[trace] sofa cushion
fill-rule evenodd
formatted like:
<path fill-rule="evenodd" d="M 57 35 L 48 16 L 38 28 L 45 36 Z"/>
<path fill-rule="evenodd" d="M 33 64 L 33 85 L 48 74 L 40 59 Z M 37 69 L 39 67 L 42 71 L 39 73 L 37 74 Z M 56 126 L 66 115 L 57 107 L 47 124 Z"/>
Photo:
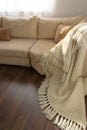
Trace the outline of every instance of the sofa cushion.
<path fill-rule="evenodd" d="M 45 75 L 41 66 L 40 63 L 35 61 L 36 60 L 31 59 L 31 64 L 32 66 L 36 71 L 42 75 Z"/>
<path fill-rule="evenodd" d="M 29 50 L 33 45 L 36 40 L 32 39 L 12 39 L 9 41 L 0 41 L 0 56 L 4 56 L 9 57 L 7 56 L 12 57 L 28 57 L 29 53 Z"/>
<path fill-rule="evenodd" d="M 39 18 L 38 21 L 38 38 L 47 38 L 54 39 L 55 35 L 55 33 L 57 25 L 61 23 L 67 25 L 72 25 L 73 26 L 79 23 L 83 18 L 83 16 L 77 16 L 75 17 L 61 18 Z"/>
<path fill-rule="evenodd" d="M 18 17 L 14 18 L 15 17 L 2 17 L 2 27 L 7 27 L 11 28 L 11 37 L 16 38 L 36 38 L 37 34 L 37 17 L 35 16 L 33 17 L 29 17 L 31 18 L 25 17 L 20 17 L 22 18 Z"/>
<path fill-rule="evenodd" d="M 10 36 L 11 32 L 10 28 L 0 28 L 0 40 L 7 41 L 11 40 L 10 39 Z"/>
<path fill-rule="evenodd" d="M 54 46 L 55 46 L 55 44 L 54 40 L 42 39 L 38 40 L 36 42 L 30 50 L 30 55 L 31 59 L 32 59 L 37 62 L 38 62 L 41 56 L 48 51 Z"/>
<path fill-rule="evenodd" d="M 55 42 L 57 43 L 62 40 L 73 27 L 73 26 L 66 25 L 62 24 L 59 24 L 57 27 L 55 35 Z"/>
<path fill-rule="evenodd" d="M 13 65 L 25 66 L 30 67 L 31 66 L 30 61 L 31 60 L 27 57 L 28 58 L 23 57 L 25 58 L 21 57 L 13 57 L 9 56 L 11 57 L 7 56 L 9 57 L 4 56 L 0 56 L 0 64 Z"/>

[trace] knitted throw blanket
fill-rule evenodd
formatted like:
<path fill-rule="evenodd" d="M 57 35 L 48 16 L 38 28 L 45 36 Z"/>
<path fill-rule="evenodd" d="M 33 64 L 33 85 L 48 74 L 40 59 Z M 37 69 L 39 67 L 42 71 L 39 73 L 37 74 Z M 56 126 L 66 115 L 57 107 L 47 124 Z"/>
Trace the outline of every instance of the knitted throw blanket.
<path fill-rule="evenodd" d="M 87 78 L 82 76 L 83 64 L 86 52 L 87 46 L 87 23 L 83 23 L 76 26 L 68 33 L 66 37 L 55 46 L 48 52 L 41 57 L 40 62 L 42 66 L 44 72 L 46 76 L 45 80 L 42 83 L 38 91 L 39 101 L 42 111 L 46 116 L 49 120 L 53 120 L 54 124 L 58 125 L 61 129 L 66 130 L 85 130 L 87 125 L 86 118 L 85 104 L 84 97 L 87 93 Z"/>

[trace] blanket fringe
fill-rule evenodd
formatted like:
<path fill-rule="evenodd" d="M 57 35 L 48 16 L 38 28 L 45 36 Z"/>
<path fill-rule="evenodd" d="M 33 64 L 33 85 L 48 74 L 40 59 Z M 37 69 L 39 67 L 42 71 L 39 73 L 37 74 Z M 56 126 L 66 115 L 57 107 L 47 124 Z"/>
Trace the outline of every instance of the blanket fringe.
<path fill-rule="evenodd" d="M 61 128 L 61 129 L 66 130 L 86 130 L 86 126 L 85 126 L 79 122 L 76 122 L 66 118 L 59 113 L 58 114 L 50 104 L 48 98 L 48 93 L 47 95 L 48 91 L 47 93 L 48 89 L 45 87 L 43 87 L 43 83 L 41 88 L 40 86 L 38 93 L 39 103 L 43 113 L 45 114 L 46 118 L 48 118 L 50 120 L 54 120 L 54 124 L 55 124 Z M 47 82 L 46 80 L 45 82 Z"/>

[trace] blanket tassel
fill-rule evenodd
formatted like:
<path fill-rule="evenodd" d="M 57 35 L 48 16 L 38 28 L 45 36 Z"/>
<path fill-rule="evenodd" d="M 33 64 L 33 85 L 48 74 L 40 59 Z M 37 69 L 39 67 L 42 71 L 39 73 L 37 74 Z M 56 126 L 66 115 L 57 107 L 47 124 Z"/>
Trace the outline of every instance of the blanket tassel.
<path fill-rule="evenodd" d="M 61 129 L 66 130 L 86 130 L 86 127 L 84 125 L 75 123 L 74 121 L 69 121 L 71 120 L 66 119 L 60 115 L 57 115 L 56 120 L 55 118 L 54 124 L 58 125 Z"/>
<path fill-rule="evenodd" d="M 39 94 L 39 101 L 42 111 L 46 116 L 46 118 L 48 118 L 50 120 L 54 120 L 54 124 L 55 124 L 61 128 L 61 129 L 66 130 L 86 130 L 86 126 L 82 125 L 84 124 L 77 123 L 68 119 L 67 119 L 55 111 L 53 107 L 51 106 L 49 102 L 48 97 L 47 90 L 48 92 L 47 88 L 43 87 L 41 87 L 38 92 Z M 45 82 L 47 82 L 46 80 Z"/>

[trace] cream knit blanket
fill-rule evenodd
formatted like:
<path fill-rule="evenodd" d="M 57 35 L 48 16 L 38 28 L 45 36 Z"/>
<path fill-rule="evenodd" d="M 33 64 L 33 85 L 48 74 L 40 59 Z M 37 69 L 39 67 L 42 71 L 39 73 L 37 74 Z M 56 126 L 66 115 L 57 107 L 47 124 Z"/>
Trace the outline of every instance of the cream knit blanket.
<path fill-rule="evenodd" d="M 86 52 L 87 46 L 87 23 L 83 23 L 76 26 L 67 34 L 67 36 L 54 47 L 48 52 L 42 56 L 43 57 L 39 60 L 46 75 L 46 76 L 45 80 L 42 83 L 38 91 L 39 101 L 42 111 L 46 116 L 49 120 L 53 120 L 54 122 L 54 124 L 58 125 L 61 129 L 66 130 L 85 130 L 86 128 L 86 117 L 85 104 L 84 97 L 87 93 L 87 78 L 82 76 L 83 64 Z"/>

